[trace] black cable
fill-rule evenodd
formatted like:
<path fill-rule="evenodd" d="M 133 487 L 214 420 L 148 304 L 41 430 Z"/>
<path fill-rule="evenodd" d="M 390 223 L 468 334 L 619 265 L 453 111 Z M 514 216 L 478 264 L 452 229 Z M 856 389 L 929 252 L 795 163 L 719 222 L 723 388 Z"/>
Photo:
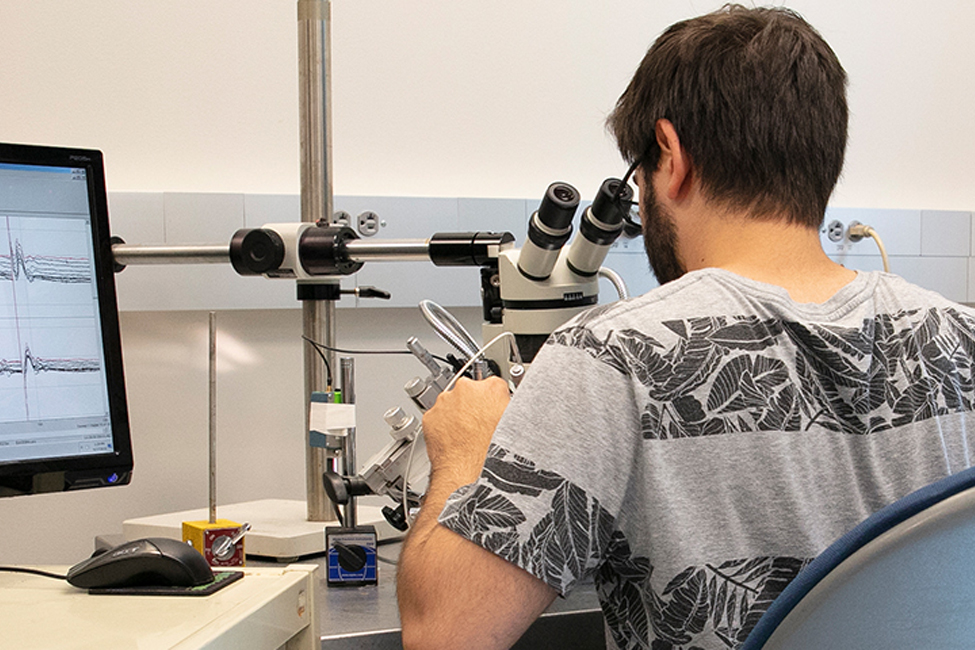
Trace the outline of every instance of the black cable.
<path fill-rule="evenodd" d="M 624 234 L 629 237 L 634 237 L 642 234 L 642 226 L 634 221 L 630 216 L 630 211 L 637 202 L 623 199 L 622 194 L 630 178 L 642 161 L 642 157 L 633 162 L 625 174 L 618 187 L 612 200 L 620 210 L 624 223 Z"/>
<path fill-rule="evenodd" d="M 44 571 L 36 569 L 17 567 L 0 566 L 0 571 L 5 572 L 9 572 L 31 574 L 55 579 L 66 580 L 67 576 Z"/>
<path fill-rule="evenodd" d="M 346 354 L 367 355 L 371 354 L 375 355 L 398 354 L 411 354 L 410 350 L 349 350 L 330 346 L 305 338 L 310 342 L 317 347 L 326 350 L 339 353 Z"/>
<path fill-rule="evenodd" d="M 343 354 L 362 355 L 384 355 L 411 354 L 410 350 L 349 350 L 325 345 L 303 336 L 305 339 L 319 350 L 326 350 Z M 430 354 L 435 359 L 450 364 L 449 360 L 441 356 Z"/>
<path fill-rule="evenodd" d="M 329 390 L 333 385 L 333 378 L 330 365 L 326 357 L 319 348 L 319 344 L 307 336 L 302 335 L 303 339 L 312 345 L 314 350 L 319 354 L 324 364 L 326 371 L 326 383 Z"/>

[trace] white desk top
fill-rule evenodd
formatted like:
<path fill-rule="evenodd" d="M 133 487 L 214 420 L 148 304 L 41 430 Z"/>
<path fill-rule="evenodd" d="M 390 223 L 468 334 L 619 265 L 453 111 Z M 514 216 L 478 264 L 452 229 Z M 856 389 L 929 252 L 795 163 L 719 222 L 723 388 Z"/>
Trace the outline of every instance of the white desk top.
<path fill-rule="evenodd" d="M 94 596 L 63 581 L 26 574 L 0 573 L 0 628 L 5 646 L 21 648 L 137 648 L 141 650 L 207 648 L 278 648 L 290 640 L 293 647 L 318 650 L 320 642 L 315 618 L 314 593 L 317 583 L 314 565 L 290 565 L 279 568 L 248 568 L 244 578 L 207 597 L 141 596 Z M 67 568 L 54 568 L 55 572 L 65 573 Z"/>

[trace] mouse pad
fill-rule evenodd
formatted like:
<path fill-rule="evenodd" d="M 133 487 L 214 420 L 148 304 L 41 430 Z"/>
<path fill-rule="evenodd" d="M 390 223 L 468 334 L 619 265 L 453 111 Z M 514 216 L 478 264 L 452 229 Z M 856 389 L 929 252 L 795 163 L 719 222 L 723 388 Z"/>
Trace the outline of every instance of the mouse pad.
<path fill-rule="evenodd" d="M 94 595 L 135 595 L 158 596 L 207 596 L 244 577 L 244 573 L 240 571 L 219 571 L 214 573 L 214 578 L 211 582 L 195 587 L 171 586 L 132 586 L 128 587 L 90 588 L 87 593 Z"/>

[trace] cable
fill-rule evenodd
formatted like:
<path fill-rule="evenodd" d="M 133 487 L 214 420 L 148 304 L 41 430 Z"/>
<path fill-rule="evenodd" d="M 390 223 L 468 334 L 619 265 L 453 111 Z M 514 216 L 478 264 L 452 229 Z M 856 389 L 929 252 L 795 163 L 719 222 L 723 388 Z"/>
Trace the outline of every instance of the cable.
<path fill-rule="evenodd" d="M 506 337 L 510 337 L 515 354 L 517 355 L 517 348 L 514 344 L 515 338 L 514 334 L 506 331 L 498 335 L 475 352 L 473 356 L 467 361 L 448 383 L 443 392 L 451 390 L 458 379 L 489 349 L 497 342 Z M 411 444 L 406 470 L 403 477 L 403 487 L 402 503 L 404 511 L 404 518 L 407 523 L 408 531 L 411 526 L 409 518 L 409 513 L 407 496 L 409 488 L 409 478 L 416 446 L 420 436 L 423 435 L 421 426 Z"/>
<path fill-rule="evenodd" d="M 622 199 L 622 193 L 627 185 L 630 178 L 641 163 L 644 158 L 638 158 L 629 167 L 616 191 L 613 198 L 613 202 L 617 204 L 623 217 L 624 225 L 624 237 L 633 238 L 642 234 L 642 225 L 633 220 L 631 213 L 633 206 L 637 205 L 638 201 L 626 200 Z"/>
<path fill-rule="evenodd" d="M 600 267 L 598 271 L 599 276 L 609 280 L 616 290 L 620 300 L 627 300 L 630 296 L 625 281 L 618 273 L 607 267 Z"/>
<path fill-rule="evenodd" d="M 37 575 L 45 577 L 64 580 L 68 579 L 66 575 L 61 575 L 45 571 L 34 569 L 17 567 L 0 566 L 0 571 L 7 572 L 21 573 Z"/>
<path fill-rule="evenodd" d="M 854 221 L 850 225 L 848 231 L 848 236 L 851 241 L 856 242 L 860 241 L 864 237 L 871 237 L 875 242 L 879 250 L 882 260 L 884 271 L 890 273 L 888 255 L 885 247 L 877 231 L 871 226 Z"/>
<path fill-rule="evenodd" d="M 410 445 L 410 452 L 403 478 L 402 504 L 404 517 L 408 531 L 411 527 L 410 512 L 408 504 L 409 482 L 410 475 L 415 451 L 419 437 L 423 435 L 422 426 L 419 427 L 415 436 Z"/>
<path fill-rule="evenodd" d="M 479 349 L 475 353 L 460 369 L 452 378 L 445 388 L 443 392 L 446 392 L 452 389 L 456 382 L 479 358 L 483 357 L 484 353 L 489 349 L 497 342 L 503 338 L 510 337 L 511 341 L 512 351 L 518 356 L 517 347 L 515 344 L 515 335 L 511 332 L 505 331 L 495 337 L 490 341 Z M 520 363 L 520 355 L 518 361 Z"/>
<path fill-rule="evenodd" d="M 320 348 L 320 344 L 308 337 L 303 335 L 302 338 L 313 346 L 313 348 L 318 354 L 320 356 L 326 370 L 326 385 L 329 390 L 331 390 L 333 383 L 333 378 L 330 365 L 326 357 Z"/>
<path fill-rule="evenodd" d="M 324 350 L 345 354 L 360 355 L 394 355 L 411 354 L 410 350 L 349 350 L 325 345 L 314 340 L 306 336 L 301 337 L 314 347 L 325 363 L 328 370 L 329 384 L 331 386 L 331 371 L 328 362 L 322 352 Z M 453 365 L 449 360 L 439 355 L 431 354 L 432 357 L 448 365 Z"/>
<path fill-rule="evenodd" d="M 307 337 L 302 337 L 317 348 L 343 354 L 366 355 L 378 355 L 401 354 L 411 354 L 410 350 L 352 350 L 334 347 L 323 344 Z"/>
<path fill-rule="evenodd" d="M 454 316 L 438 304 L 429 300 L 423 300 L 418 304 L 421 313 L 437 334 L 461 353 L 467 357 L 473 356 L 477 348 L 476 342 L 470 334 Z"/>

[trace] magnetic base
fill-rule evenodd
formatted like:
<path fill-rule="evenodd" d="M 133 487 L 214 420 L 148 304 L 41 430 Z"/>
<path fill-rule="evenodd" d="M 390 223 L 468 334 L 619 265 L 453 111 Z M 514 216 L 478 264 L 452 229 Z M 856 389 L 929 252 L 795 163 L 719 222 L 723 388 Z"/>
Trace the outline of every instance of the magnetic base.
<path fill-rule="evenodd" d="M 182 540 L 191 544 L 196 550 L 202 554 L 211 567 L 221 567 L 244 566 L 245 561 L 245 539 L 241 538 L 234 545 L 228 544 L 241 528 L 241 524 L 227 519 L 218 519 L 211 524 L 208 520 L 190 521 L 182 521 Z M 225 538 L 228 542 L 226 549 L 222 555 L 213 551 Z"/>
<path fill-rule="evenodd" d="M 378 564 L 376 532 L 374 526 L 358 526 L 354 528 L 334 527 L 330 526 L 325 528 L 326 544 L 328 548 L 326 567 L 327 571 L 326 579 L 328 587 L 345 586 L 361 586 L 378 584 Z"/>
<path fill-rule="evenodd" d="M 238 522 L 251 524 L 251 529 L 246 535 L 246 555 L 292 560 L 300 557 L 325 553 L 326 549 L 324 530 L 327 525 L 337 525 L 336 522 L 307 522 L 306 502 L 294 500 L 268 499 L 263 500 L 218 506 L 218 516 Z M 123 535 L 127 541 L 156 536 L 182 540 L 182 521 L 207 519 L 209 515 L 206 508 L 185 511 L 132 519 L 123 522 Z M 381 507 L 365 505 L 360 503 L 357 508 L 359 524 L 375 526 L 379 541 L 400 539 L 404 534 L 388 524 L 382 514 Z"/>

